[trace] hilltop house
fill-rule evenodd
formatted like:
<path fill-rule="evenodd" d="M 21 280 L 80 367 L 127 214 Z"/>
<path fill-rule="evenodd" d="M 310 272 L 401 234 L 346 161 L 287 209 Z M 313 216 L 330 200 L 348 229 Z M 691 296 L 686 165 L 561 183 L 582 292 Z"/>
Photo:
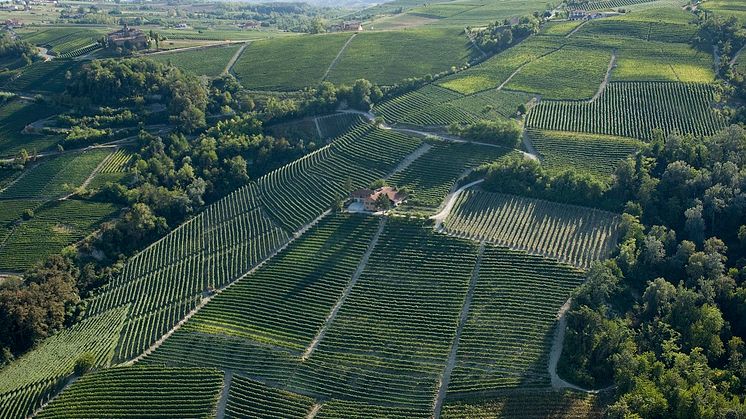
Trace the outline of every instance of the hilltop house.
<path fill-rule="evenodd" d="M 350 196 L 354 203 L 362 204 L 362 208 L 366 211 L 374 212 L 385 209 L 381 202 L 385 199 L 388 200 L 388 207 L 391 208 L 398 206 L 406 200 L 406 195 L 398 191 L 396 188 L 386 186 L 374 190 L 370 189 L 360 189 L 352 192 Z"/>
<path fill-rule="evenodd" d="M 361 21 L 345 21 L 340 24 L 333 25 L 329 28 L 331 32 L 350 31 L 355 31 L 359 32 L 364 30 Z"/>
<path fill-rule="evenodd" d="M 142 49 L 147 47 L 148 39 L 146 35 L 141 30 L 124 25 L 122 29 L 108 34 L 107 36 L 107 40 L 110 47 L 122 47 L 138 49 Z"/>

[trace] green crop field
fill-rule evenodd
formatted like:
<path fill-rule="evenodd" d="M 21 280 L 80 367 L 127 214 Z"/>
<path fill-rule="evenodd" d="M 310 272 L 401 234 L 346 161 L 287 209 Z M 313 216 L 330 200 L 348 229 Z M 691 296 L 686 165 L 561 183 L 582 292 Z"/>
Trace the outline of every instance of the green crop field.
<path fill-rule="evenodd" d="M 477 281 L 466 322 L 458 344 L 456 362 L 448 389 L 449 396 L 456 396 L 508 388 L 545 388 L 550 386 L 550 377 L 547 368 L 553 332 L 559 310 L 583 279 L 582 272 L 540 256 L 533 256 L 499 247 L 486 246 L 479 265 Z"/>
<path fill-rule="evenodd" d="M 69 27 L 54 27 L 24 31 L 21 36 L 22 39 L 36 45 L 49 48 L 52 53 L 58 55 L 68 55 L 90 45 L 95 43 L 110 30 L 106 28 L 94 29 L 71 26 Z"/>
<path fill-rule="evenodd" d="M 547 99 L 562 99 L 575 100 L 590 99 L 598 90 L 606 75 L 612 52 L 589 48 L 582 48 L 566 47 L 533 61 L 522 68 L 510 81 L 504 88 L 538 94 Z"/>
<path fill-rule="evenodd" d="M 604 19 L 599 19 L 592 21 L 585 25 L 578 31 L 578 35 L 585 35 L 641 38 L 646 41 L 656 41 L 686 43 L 692 40 L 697 30 L 696 25 L 690 23 L 692 15 L 684 10 L 671 8 L 656 8 L 632 12 L 626 15 Z"/>
<path fill-rule="evenodd" d="M 312 398 L 273 388 L 247 378 L 239 376 L 234 376 L 231 383 L 229 396 L 226 407 L 226 418 L 250 418 L 273 419 L 278 417 L 291 418 L 305 418 L 310 412 L 311 408 L 315 402 Z"/>
<path fill-rule="evenodd" d="M 527 134 L 532 144 L 537 151 L 543 165 L 552 170 L 569 170 L 585 172 L 600 176 L 608 177 L 612 174 L 618 163 L 626 158 L 642 147 L 641 142 L 630 138 L 616 137 L 597 134 L 588 134 L 564 132 L 529 130 Z"/>
<path fill-rule="evenodd" d="M 128 309 L 126 305 L 80 322 L 70 328 L 57 333 L 17 360 L 0 370 L 0 408 L 3 417 L 25 417 L 36 407 L 44 395 L 58 386 L 59 381 L 71 374 L 76 360 L 82 352 L 91 352 L 94 357 L 94 367 L 100 367 L 109 363 Z"/>
<path fill-rule="evenodd" d="M 69 199 L 62 201 L 55 201 L 34 209 L 34 218 L 17 225 L 0 246 L 0 270 L 13 271 L 23 271 L 36 263 L 44 260 L 49 256 L 59 253 L 63 248 L 81 239 L 90 233 L 102 222 L 114 216 L 118 209 L 113 204 L 92 202 Z M 16 201 L 0 201 L 0 207 L 7 202 L 18 202 Z"/>
<path fill-rule="evenodd" d="M 66 72 L 74 73 L 81 63 L 76 61 L 61 59 L 56 59 L 48 62 L 40 61 L 36 62 L 22 69 L 19 77 L 6 81 L 2 88 L 6 90 L 25 92 L 44 93 L 60 93 L 64 91 L 66 82 Z"/>
<path fill-rule="evenodd" d="M 701 83 L 711 83 L 716 79 L 712 66 L 712 57 L 708 53 L 697 50 L 686 44 L 681 44 L 628 41 L 617 52 L 617 62 L 612 74 L 612 81 L 663 81 Z"/>
<path fill-rule="evenodd" d="M 411 77 L 418 77 L 450 70 L 452 66 L 461 66 L 469 62 L 474 53 L 468 39 L 460 29 L 414 29 L 402 31 L 370 32 L 361 32 L 351 41 L 329 73 L 328 80 L 338 84 L 350 84 L 359 78 L 365 78 L 376 84 L 391 85 Z"/>
<path fill-rule="evenodd" d="M 9 103 L 0 106 L 0 155 L 5 156 L 13 156 L 23 148 L 32 154 L 34 150 L 39 151 L 45 150 L 56 143 L 60 139 L 53 136 L 31 133 L 23 133 L 24 128 L 29 124 L 52 115 L 55 113 L 56 109 L 48 105 L 35 103 L 22 100 L 14 100 Z"/>
<path fill-rule="evenodd" d="M 446 126 L 456 122 L 470 122 L 482 119 L 497 119 L 508 118 L 516 115 L 518 107 L 529 102 L 531 96 L 525 93 L 494 90 L 487 90 L 476 94 L 464 95 L 438 86 L 433 84 L 429 84 L 419 89 L 391 99 L 376 106 L 374 111 L 388 122 L 424 126 Z"/>
<path fill-rule="evenodd" d="M 198 368 L 185 369 L 175 368 L 158 368 L 127 367 L 107 369 L 89 374 L 79 379 L 44 409 L 38 418 L 101 418 L 104 412 L 116 412 L 116 417 L 123 418 L 154 417 L 204 418 L 214 414 L 223 382 L 223 373 L 214 369 Z"/>
<path fill-rule="evenodd" d="M 701 7 L 718 15 L 725 16 L 734 16 L 742 22 L 746 22 L 746 5 L 740 0 L 709 0 L 704 2 Z"/>
<path fill-rule="evenodd" d="M 177 51 L 170 53 L 151 55 L 148 57 L 161 63 L 169 63 L 188 73 L 213 77 L 219 76 L 223 71 L 232 57 L 233 57 L 240 47 L 239 45 L 224 46 L 194 49 L 186 51 Z"/>
<path fill-rule="evenodd" d="M 496 161 L 515 152 L 509 149 L 471 144 L 435 143 L 431 149 L 408 166 L 405 170 L 394 175 L 388 182 L 400 188 L 406 188 L 412 191 L 412 195 L 407 199 L 406 204 L 400 209 L 406 211 L 423 211 L 427 213 L 431 213 L 440 206 L 447 194 L 455 184 L 458 179 L 468 171 L 482 164 Z"/>
<path fill-rule="evenodd" d="M 462 72 L 447 77 L 436 83 L 448 89 L 464 94 L 469 94 L 498 87 L 504 82 L 517 70 L 522 66 L 539 58 L 544 55 L 552 53 L 561 47 L 552 37 L 533 37 L 507 50 L 502 52 L 487 60 Z"/>
<path fill-rule="evenodd" d="M 583 132 L 627 137 L 647 140 L 651 138 L 655 129 L 661 129 L 664 135 L 676 131 L 683 134 L 709 135 L 724 126 L 724 121 L 711 109 L 711 104 L 714 99 L 712 88 L 708 85 L 675 83 L 609 83 L 605 90 L 597 100 L 589 103 L 577 102 L 543 101 L 529 112 L 526 124 L 530 127 L 548 130 Z"/>
<path fill-rule="evenodd" d="M 593 209 L 510 195 L 469 190 L 463 192 L 458 196 L 453 210 L 444 222 L 443 230 L 454 235 L 487 241 L 541 255 L 548 256 L 579 267 L 588 267 L 592 262 L 606 257 L 616 244 L 619 217 L 615 214 Z"/>
<path fill-rule="evenodd" d="M 83 152 L 70 153 L 46 159 L 28 169 L 16 181 L 0 192 L 0 199 L 50 199 L 68 193 L 74 192 L 90 175 L 95 169 L 113 150 L 105 149 L 94 149 Z"/>
<path fill-rule="evenodd" d="M 532 389 L 533 390 L 513 390 L 501 392 L 497 397 L 488 397 L 482 400 L 451 401 L 443 407 L 442 418 L 447 419 L 468 419 L 475 418 L 540 419 L 550 418 L 559 419 L 602 419 L 605 405 L 603 396 L 582 393 L 570 391 L 544 391 Z"/>
<path fill-rule="evenodd" d="M 305 87 L 319 85 L 327 69 L 352 34 L 346 33 L 337 34 L 312 35 L 264 40 L 252 42 L 244 51 L 234 66 L 233 71 L 246 88 L 258 90 L 299 90 Z"/>
<path fill-rule="evenodd" d="M 348 113 L 338 113 L 316 118 L 316 122 L 320 136 L 325 139 L 330 139 L 338 137 L 351 130 L 352 128 L 364 123 L 364 119 L 361 115 Z"/>

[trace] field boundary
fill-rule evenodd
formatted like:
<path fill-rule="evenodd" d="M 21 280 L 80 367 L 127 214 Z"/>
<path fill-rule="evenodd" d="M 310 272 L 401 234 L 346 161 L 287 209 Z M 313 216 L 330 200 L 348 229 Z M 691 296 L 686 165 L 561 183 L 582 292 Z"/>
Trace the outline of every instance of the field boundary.
<path fill-rule="evenodd" d="M 224 372 L 224 378 L 222 391 L 216 407 L 216 419 L 224 419 L 230 388 L 232 381 L 233 371 L 230 369 L 226 369 Z"/>
<path fill-rule="evenodd" d="M 328 76 L 331 71 L 336 65 L 344 52 L 353 39 L 357 36 L 357 32 L 354 32 L 341 48 L 338 53 L 332 61 L 327 69 L 321 79 L 322 82 L 327 80 Z"/>
<path fill-rule="evenodd" d="M 301 357 L 301 361 L 306 361 L 313 353 L 324 336 L 327 330 L 334 321 L 340 309 L 349 295 L 365 269 L 371 255 L 374 250 L 383 231 L 387 222 L 387 217 L 382 217 L 379 223 L 378 229 L 372 238 L 369 244 L 349 282 L 342 294 L 328 315 L 324 324 L 306 349 Z"/>
<path fill-rule="evenodd" d="M 600 85 L 598 90 L 594 96 L 586 102 L 591 103 L 595 101 L 602 95 L 611 79 L 612 72 L 616 65 L 617 53 L 616 49 L 613 49 L 610 61 L 608 65 L 604 79 Z"/>
<path fill-rule="evenodd" d="M 475 291 L 485 247 L 485 243 L 481 242 L 478 250 L 477 257 L 472 273 L 468 290 L 464 300 L 457 328 L 451 345 L 451 349 L 443 372 L 439 381 L 437 395 L 434 403 L 433 418 L 440 419 L 442 407 L 447 394 L 447 389 L 450 381 L 450 377 L 456 363 L 458 349 L 460 338 L 468 318 L 470 307 Z"/>

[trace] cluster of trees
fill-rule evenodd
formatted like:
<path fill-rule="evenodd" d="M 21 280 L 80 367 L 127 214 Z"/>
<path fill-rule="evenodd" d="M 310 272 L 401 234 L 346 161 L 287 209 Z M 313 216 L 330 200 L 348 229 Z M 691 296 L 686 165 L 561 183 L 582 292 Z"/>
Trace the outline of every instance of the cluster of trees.
<path fill-rule="evenodd" d="M 601 200 L 609 199 L 624 203 L 621 245 L 613 258 L 593 266 L 584 285 L 576 292 L 568 318 L 568 327 L 559 368 L 561 376 L 592 389 L 617 384 L 616 397 L 608 412 L 610 417 L 740 417 L 746 415 L 746 407 L 742 402 L 746 389 L 746 247 L 746 130 L 733 126 L 712 137 L 700 139 L 674 135 L 657 142 L 618 168 L 612 185 Z"/>
<path fill-rule="evenodd" d="M 177 68 L 145 59 L 105 60 L 96 60 L 86 65 L 73 77 L 68 80 L 65 92 L 80 104 L 111 105 L 155 103 L 167 103 L 171 122 L 184 132 L 191 132 L 205 126 L 205 112 L 208 102 L 208 90 L 196 77 L 185 74 Z"/>
<path fill-rule="evenodd" d="M 471 141 L 495 144 L 511 148 L 517 147 L 521 143 L 522 128 L 517 121 L 510 119 L 505 119 L 485 120 L 484 119 L 472 123 L 464 124 L 453 123 L 449 128 L 449 132 L 462 138 Z"/>
<path fill-rule="evenodd" d="M 540 20 L 534 16 L 525 16 L 520 18 L 516 24 L 512 24 L 509 19 L 499 22 L 490 23 L 486 28 L 477 30 L 467 29 L 470 33 L 475 43 L 479 48 L 488 53 L 495 53 L 503 50 L 519 42 L 526 37 L 532 34 L 538 33 L 540 26 Z"/>
<path fill-rule="evenodd" d="M 571 204 L 580 205 L 589 205 L 598 204 L 600 198 L 604 197 L 608 189 L 608 183 L 588 173 L 582 173 L 571 170 L 557 172 L 546 170 L 538 161 L 520 156 L 513 156 L 481 167 L 474 176 L 484 176 L 485 180 L 483 187 L 489 191 L 512 194 L 517 194 Z"/>
<path fill-rule="evenodd" d="M 0 36 L 0 61 L 13 61 L 21 59 L 21 65 L 30 65 L 37 56 L 38 49 L 31 44 L 25 41 L 12 39 L 8 33 L 2 33 Z"/>

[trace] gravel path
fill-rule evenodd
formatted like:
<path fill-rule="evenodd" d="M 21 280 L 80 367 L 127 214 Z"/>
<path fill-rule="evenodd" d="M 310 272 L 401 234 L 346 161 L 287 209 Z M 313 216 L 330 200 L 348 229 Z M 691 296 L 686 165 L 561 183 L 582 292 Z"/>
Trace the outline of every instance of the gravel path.
<path fill-rule="evenodd" d="M 445 204 L 442 210 L 437 214 L 430 217 L 430 219 L 435 220 L 435 224 L 434 228 L 437 232 L 444 221 L 448 216 L 455 205 L 455 201 L 459 194 L 465 190 L 483 182 L 484 182 L 484 178 L 465 185 L 454 191 L 448 194 L 445 199 Z"/>
<path fill-rule="evenodd" d="M 596 93 L 591 99 L 586 102 L 590 103 L 596 101 L 601 95 L 605 90 L 610 80 L 612 71 L 616 64 L 617 55 L 616 54 L 616 49 L 612 49 L 612 54 L 606 73 L 605 77 Z"/>

